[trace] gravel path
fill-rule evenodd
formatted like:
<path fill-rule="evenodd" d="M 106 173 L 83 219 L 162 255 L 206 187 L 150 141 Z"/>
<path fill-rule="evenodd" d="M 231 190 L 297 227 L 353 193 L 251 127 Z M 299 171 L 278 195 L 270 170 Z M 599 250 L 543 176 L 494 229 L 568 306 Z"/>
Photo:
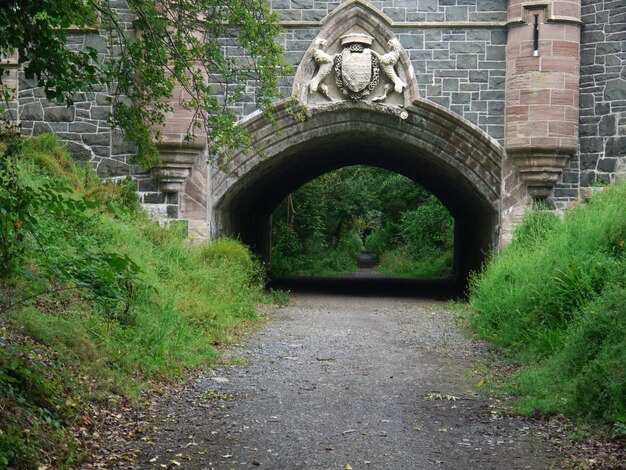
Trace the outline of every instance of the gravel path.
<path fill-rule="evenodd" d="M 500 414 L 496 400 L 476 393 L 481 361 L 488 357 L 480 343 L 466 339 L 455 325 L 455 313 L 446 310 L 444 303 L 410 299 L 309 295 L 292 295 L 292 306 L 280 309 L 259 333 L 254 334 L 228 353 L 241 364 L 206 371 L 183 388 L 172 389 L 156 406 L 155 411 L 160 418 L 158 433 L 134 444 L 144 452 L 131 468 L 181 467 L 187 469 L 227 469 L 250 468 L 285 469 L 537 469 L 559 468 L 557 450 L 550 446 L 533 423 Z"/>

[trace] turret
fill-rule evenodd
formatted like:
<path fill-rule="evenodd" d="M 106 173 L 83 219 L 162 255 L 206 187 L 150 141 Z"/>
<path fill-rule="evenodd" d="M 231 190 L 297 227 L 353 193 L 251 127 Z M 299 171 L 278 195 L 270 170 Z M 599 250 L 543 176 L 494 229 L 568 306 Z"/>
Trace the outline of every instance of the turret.
<path fill-rule="evenodd" d="M 535 198 L 544 198 L 550 195 L 571 155 L 576 153 L 578 142 L 579 102 L 579 55 L 581 30 L 580 11 L 580 0 L 555 0 L 537 1 L 509 0 L 508 21 L 505 144 L 507 152 L 515 163 L 522 179 L 526 184 L 530 195 Z"/>

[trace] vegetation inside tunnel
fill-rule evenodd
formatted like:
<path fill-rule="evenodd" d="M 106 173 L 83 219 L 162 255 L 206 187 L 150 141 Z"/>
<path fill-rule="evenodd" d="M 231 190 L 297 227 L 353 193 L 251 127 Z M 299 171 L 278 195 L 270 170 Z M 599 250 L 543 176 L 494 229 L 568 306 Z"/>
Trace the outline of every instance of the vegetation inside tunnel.
<path fill-rule="evenodd" d="M 376 167 L 359 165 L 341 168 L 324 174 L 310 181 L 286 197 L 273 211 L 271 263 L 272 277 L 286 277 L 303 275 L 324 276 L 357 271 L 359 257 L 364 252 L 370 252 L 376 260 L 376 271 L 392 276 L 414 278 L 437 278 L 451 276 L 453 268 L 454 219 L 438 199 L 412 180 L 395 172 Z"/>

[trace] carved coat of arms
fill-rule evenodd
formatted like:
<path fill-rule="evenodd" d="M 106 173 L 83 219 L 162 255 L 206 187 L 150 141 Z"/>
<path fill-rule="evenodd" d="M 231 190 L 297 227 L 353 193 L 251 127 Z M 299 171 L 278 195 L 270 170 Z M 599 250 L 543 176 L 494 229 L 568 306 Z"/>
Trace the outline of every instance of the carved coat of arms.
<path fill-rule="evenodd" d="M 395 72 L 394 68 L 400 56 L 400 44 L 395 38 L 389 41 L 391 52 L 381 55 L 371 49 L 374 38 L 365 34 L 357 33 L 352 33 L 340 38 L 343 49 L 341 53 L 331 55 L 325 52 L 326 42 L 323 38 L 316 40 L 313 57 L 319 69 L 308 85 L 311 92 L 319 92 L 329 99 L 334 100 L 329 94 L 328 86 L 323 83 L 334 67 L 336 85 L 342 93 L 354 101 L 361 101 L 373 91 L 379 85 L 381 68 L 394 85 L 385 85 L 383 95 L 376 97 L 371 101 L 384 101 L 391 90 L 402 93 L 406 85 Z"/>
<path fill-rule="evenodd" d="M 351 34 L 341 38 L 341 44 L 344 48 L 341 54 L 337 54 L 335 61 L 336 82 L 339 89 L 353 100 L 358 102 L 371 93 L 379 83 L 379 74 L 380 70 L 378 58 L 373 54 L 370 48 L 373 38 L 369 36 L 361 34 Z"/>

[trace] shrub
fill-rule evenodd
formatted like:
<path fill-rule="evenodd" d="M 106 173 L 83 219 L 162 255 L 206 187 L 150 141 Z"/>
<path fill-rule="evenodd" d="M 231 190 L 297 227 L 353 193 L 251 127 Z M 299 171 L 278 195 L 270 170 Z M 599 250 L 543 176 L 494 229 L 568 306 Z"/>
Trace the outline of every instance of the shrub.
<path fill-rule="evenodd" d="M 400 229 L 401 236 L 408 251 L 414 260 L 419 260 L 433 253 L 439 253 L 451 249 L 453 241 L 452 229 L 453 225 L 453 219 L 445 207 L 434 196 L 430 196 L 428 200 L 416 209 L 403 214 Z"/>
<path fill-rule="evenodd" d="M 102 184 L 89 170 L 76 167 L 64 148 L 53 137 L 44 136 L 3 146 L 13 153 L 0 155 L 0 228 L 3 232 L 3 261 L 0 289 L 0 310 L 3 332 L 0 341 L 0 401 L 4 404 L 0 414 L 0 468 L 81 467 L 80 445 L 68 430 L 73 426 L 85 426 L 80 407 L 118 395 L 134 400 L 146 382 L 180 377 L 189 368 L 209 363 L 217 357 L 213 346 L 231 341 L 236 327 L 256 317 L 256 306 L 261 297 L 263 268 L 244 245 L 231 239 L 192 245 L 185 238 L 181 224 L 158 225 L 139 210 L 131 181 L 120 184 Z"/>
<path fill-rule="evenodd" d="M 620 184 L 594 196 L 588 204 L 576 207 L 567 212 L 563 221 L 544 211 L 530 212 L 516 232 L 513 242 L 489 262 L 482 274 L 471 279 L 470 302 L 474 313 L 470 318 L 470 326 L 481 335 L 515 355 L 527 368 L 519 377 L 519 384 L 525 396 L 521 403 L 523 411 L 563 412 L 576 417 L 615 420 L 624 415 L 625 380 L 626 358 L 624 354 L 626 331 L 626 251 L 624 247 L 626 236 L 626 184 Z"/>
<path fill-rule="evenodd" d="M 375 254 L 375 255 L 379 260 L 383 254 L 391 249 L 393 244 L 393 233 L 390 225 L 385 227 L 382 227 L 374 231 L 367 236 L 365 240 L 365 248 Z"/>
<path fill-rule="evenodd" d="M 395 250 L 389 251 L 384 253 L 377 269 L 383 273 L 396 276 L 412 278 L 437 278 L 447 276 L 452 273 L 452 269 L 453 255 L 451 251 L 439 253 L 433 253 L 419 260 L 412 259 L 411 253 L 407 253 L 406 248 L 402 247 Z"/>

